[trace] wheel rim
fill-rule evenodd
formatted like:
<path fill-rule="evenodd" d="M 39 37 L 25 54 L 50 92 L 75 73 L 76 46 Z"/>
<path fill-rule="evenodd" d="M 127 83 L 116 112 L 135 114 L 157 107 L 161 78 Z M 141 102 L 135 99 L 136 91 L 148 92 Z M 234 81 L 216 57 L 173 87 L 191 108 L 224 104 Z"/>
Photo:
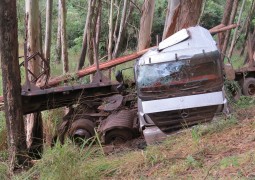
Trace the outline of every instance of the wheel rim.
<path fill-rule="evenodd" d="M 254 95 L 255 93 L 255 85 L 254 84 L 250 84 L 248 87 L 248 91 L 249 95 Z"/>

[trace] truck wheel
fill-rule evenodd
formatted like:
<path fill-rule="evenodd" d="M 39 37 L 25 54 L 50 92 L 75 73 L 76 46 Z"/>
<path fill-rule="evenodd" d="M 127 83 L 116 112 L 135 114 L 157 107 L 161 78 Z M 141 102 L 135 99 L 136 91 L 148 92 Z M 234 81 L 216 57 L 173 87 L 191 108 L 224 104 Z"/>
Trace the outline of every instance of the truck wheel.
<path fill-rule="evenodd" d="M 109 144 L 111 143 L 116 144 L 123 143 L 127 141 L 132 139 L 133 138 L 133 134 L 130 130 L 126 129 L 114 129 L 110 131 L 105 135 L 105 144 Z"/>
<path fill-rule="evenodd" d="M 71 139 L 73 139 L 75 143 L 80 144 L 81 144 L 85 141 L 83 140 L 87 140 L 95 135 L 94 128 L 95 128 L 95 124 L 90 120 L 86 119 L 79 119 L 73 122 L 69 131 L 69 135 Z"/>
<path fill-rule="evenodd" d="M 243 94 L 247 96 L 254 96 L 255 94 L 255 78 L 248 78 L 246 79 L 245 79 L 243 83 L 243 88 L 242 86 L 243 90 Z"/>

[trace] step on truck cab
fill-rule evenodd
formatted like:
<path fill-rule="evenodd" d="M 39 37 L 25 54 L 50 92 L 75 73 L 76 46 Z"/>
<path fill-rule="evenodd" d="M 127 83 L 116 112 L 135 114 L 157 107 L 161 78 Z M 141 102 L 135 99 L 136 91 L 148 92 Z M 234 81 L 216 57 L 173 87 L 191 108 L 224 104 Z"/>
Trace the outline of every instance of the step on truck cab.
<path fill-rule="evenodd" d="M 171 36 L 160 43 L 158 47 L 151 50 L 136 61 L 135 68 L 135 75 L 138 98 L 138 113 L 140 130 L 143 134 L 148 144 L 164 139 L 169 134 L 179 129 L 205 122 L 211 121 L 216 113 L 222 111 L 226 101 L 223 90 L 223 65 L 220 57 L 220 53 L 209 31 L 199 26 L 184 29 Z"/>

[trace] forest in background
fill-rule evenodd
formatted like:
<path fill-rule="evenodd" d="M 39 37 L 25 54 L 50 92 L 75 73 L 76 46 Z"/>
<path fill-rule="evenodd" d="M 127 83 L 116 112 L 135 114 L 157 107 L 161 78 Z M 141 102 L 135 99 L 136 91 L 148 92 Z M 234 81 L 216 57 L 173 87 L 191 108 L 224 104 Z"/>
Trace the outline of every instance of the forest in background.
<path fill-rule="evenodd" d="M 74 1 L 67 1 L 66 5 L 67 9 L 66 23 L 67 33 L 67 42 L 70 59 L 69 63 L 74 71 L 78 62 L 82 47 L 84 29 L 88 8 L 87 0 L 76 0 Z M 136 50 L 139 33 L 139 27 L 143 1 L 141 0 L 134 1 L 136 4 L 131 13 L 122 36 L 123 38 L 120 48 L 119 54 L 126 54 Z M 208 29 L 212 28 L 220 24 L 223 16 L 225 1 L 215 0 L 206 0 L 205 8 L 199 23 L 202 26 Z M 163 32 L 168 1 L 166 0 L 156 1 L 154 14 L 151 35 L 151 46 L 156 45 L 156 37 L 158 34 L 161 38 Z M 99 59 L 107 55 L 108 27 L 110 1 L 103 1 L 102 6 L 102 17 L 99 50 Z M 56 52 L 58 24 L 58 2 L 53 0 L 52 32 L 51 61 L 53 69 L 56 61 L 60 61 L 59 57 L 57 57 Z M 17 5 L 18 17 L 19 42 L 21 47 L 20 49 L 23 53 L 23 44 L 25 37 L 25 0 L 20 0 Z M 118 27 L 120 23 L 120 18 L 123 8 L 123 1 L 116 1 L 114 4 L 113 17 L 114 27 L 116 31 L 114 36 L 118 36 Z M 41 21 L 42 31 L 45 32 L 46 3 L 44 1 L 40 1 L 39 6 Z M 241 23 L 239 30 L 240 31 L 246 21 L 249 10 L 252 4 L 252 0 L 247 0 L 242 14 Z M 240 37 L 236 46 L 237 50 L 241 49 L 245 41 L 245 32 L 240 32 Z M 53 72 L 53 75 L 58 75 L 62 72 L 59 70 L 57 73 Z M 252 30 L 255 22 L 253 18 L 251 25 Z M 42 39 L 44 40 L 45 34 L 42 32 Z M 236 23 L 238 17 L 236 15 L 235 21 Z M 107 61 L 107 58 L 103 59 Z"/>

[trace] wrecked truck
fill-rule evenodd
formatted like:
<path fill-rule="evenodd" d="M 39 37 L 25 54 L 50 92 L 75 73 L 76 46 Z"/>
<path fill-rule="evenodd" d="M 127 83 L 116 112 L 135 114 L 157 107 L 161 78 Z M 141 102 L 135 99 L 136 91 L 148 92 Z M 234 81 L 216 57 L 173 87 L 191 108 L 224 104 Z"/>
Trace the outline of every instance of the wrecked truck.
<path fill-rule="evenodd" d="M 121 71 L 117 72 L 116 78 L 120 85 L 116 86 L 120 94 L 108 97 L 104 101 L 103 105 L 101 104 L 95 108 L 93 112 L 100 110 L 109 114 L 100 120 L 98 131 L 102 136 L 103 142 L 107 144 L 116 141 L 125 141 L 136 137 L 138 131 L 142 133 L 147 143 L 149 144 L 162 140 L 177 130 L 206 122 L 211 121 L 216 113 L 222 112 L 227 101 L 224 95 L 223 86 L 223 66 L 218 48 L 209 31 L 199 26 L 182 30 L 161 42 L 158 47 L 152 49 L 137 60 L 134 66 L 134 75 L 136 87 L 136 93 L 127 92 L 125 81 Z M 81 120 L 77 120 L 71 126 L 71 135 L 79 137 L 88 137 L 83 129 L 78 127 L 76 124 L 82 124 Z M 86 120 L 87 126 L 78 126 L 87 128 L 90 120 Z M 94 128 L 90 128 L 91 135 Z M 85 118 L 92 119 L 90 116 Z"/>
<path fill-rule="evenodd" d="M 62 143 L 67 136 L 79 143 L 85 142 L 82 139 L 89 139 L 94 136 L 97 131 L 103 143 L 107 144 L 127 141 L 143 134 L 147 143 L 150 144 L 156 141 L 160 141 L 177 130 L 212 120 L 215 114 L 223 111 L 226 101 L 223 89 L 223 65 L 220 59 L 220 54 L 214 41 L 209 31 L 199 26 L 187 28 L 180 31 L 161 42 L 157 48 L 153 48 L 136 61 L 134 65 L 135 88 L 127 88 L 126 81 L 122 74 L 122 70 L 117 72 L 116 77 L 117 82 L 110 81 L 101 73 L 98 61 L 96 63 L 97 72 L 95 74 L 92 82 L 88 84 L 72 85 L 67 85 L 48 88 L 47 80 L 44 87 L 40 88 L 34 85 L 40 77 L 34 77 L 34 81 L 29 81 L 29 77 L 28 61 L 34 61 L 36 57 L 43 58 L 37 53 L 28 58 L 25 47 L 24 63 L 26 82 L 22 88 L 21 96 L 22 98 L 22 109 L 24 115 L 31 113 L 67 106 L 69 111 L 63 118 L 63 122 L 59 125 L 55 139 L 59 139 Z M 46 76 L 49 68 L 44 70 Z"/>
<path fill-rule="evenodd" d="M 199 26 L 181 30 L 172 36 L 160 43 L 158 47 L 149 51 L 138 60 L 135 65 L 135 76 L 138 100 L 138 113 L 140 130 L 143 134 L 147 143 L 151 143 L 155 141 L 163 139 L 169 134 L 179 129 L 206 122 L 211 121 L 216 113 L 222 112 L 227 103 L 223 89 L 223 65 L 220 57 L 220 53 L 209 31 Z"/>

